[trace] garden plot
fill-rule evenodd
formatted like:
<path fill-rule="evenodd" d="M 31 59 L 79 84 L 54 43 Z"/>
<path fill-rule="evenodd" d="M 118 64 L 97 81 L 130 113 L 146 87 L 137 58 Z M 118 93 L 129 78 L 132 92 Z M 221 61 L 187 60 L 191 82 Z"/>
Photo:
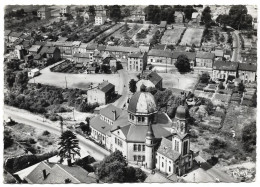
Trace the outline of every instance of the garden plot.
<path fill-rule="evenodd" d="M 135 34 L 139 32 L 139 31 L 143 26 L 143 24 L 137 24 L 133 25 L 133 26 L 127 33 L 127 34 L 129 38 L 133 38 Z"/>
<path fill-rule="evenodd" d="M 161 39 L 161 43 L 164 44 L 170 44 L 175 45 L 177 44 L 179 39 L 181 38 L 181 34 L 185 31 L 185 28 L 183 27 L 177 27 L 171 30 L 166 30 L 164 33 L 164 34 Z"/>
<path fill-rule="evenodd" d="M 185 32 L 181 41 L 180 45 L 186 45 L 191 46 L 193 44 L 197 46 L 198 47 L 200 47 L 204 29 L 194 28 L 188 28 Z"/>
<path fill-rule="evenodd" d="M 152 25 L 145 24 L 147 25 L 144 25 L 142 29 L 140 29 L 138 33 L 139 33 L 143 30 L 149 29 L 149 25 L 150 27 L 150 29 L 148 33 L 145 38 L 139 38 L 135 37 L 137 36 L 137 32 L 132 39 L 136 42 L 147 43 L 149 43 L 155 33 L 158 29 L 159 28 L 155 25 L 150 24 Z"/>

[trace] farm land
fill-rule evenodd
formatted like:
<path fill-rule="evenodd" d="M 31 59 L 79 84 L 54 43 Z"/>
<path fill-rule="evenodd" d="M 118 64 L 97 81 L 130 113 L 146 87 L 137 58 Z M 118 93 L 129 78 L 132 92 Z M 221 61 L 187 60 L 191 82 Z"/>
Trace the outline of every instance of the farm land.
<path fill-rule="evenodd" d="M 180 45 L 185 45 L 192 46 L 193 44 L 198 47 L 200 47 L 201 43 L 201 41 L 203 34 L 204 29 L 203 31 L 203 29 L 195 28 L 188 28 L 185 32 L 181 41 Z"/>
<path fill-rule="evenodd" d="M 166 30 L 164 33 L 164 34 L 161 39 L 161 43 L 163 44 L 176 45 L 181 37 L 182 33 L 184 32 L 186 28 L 184 27 L 175 27 L 174 29 L 170 30 Z"/>

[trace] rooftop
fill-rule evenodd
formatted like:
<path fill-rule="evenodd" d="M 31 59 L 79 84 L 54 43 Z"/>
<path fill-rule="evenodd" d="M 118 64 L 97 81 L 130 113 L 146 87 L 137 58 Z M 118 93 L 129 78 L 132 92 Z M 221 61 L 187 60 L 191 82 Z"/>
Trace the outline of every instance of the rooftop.
<path fill-rule="evenodd" d="M 155 85 L 157 85 L 162 79 L 162 77 L 155 72 L 153 71 L 144 71 L 143 73 L 142 71 L 141 78 L 141 79 L 145 79 L 149 80 Z"/>
<path fill-rule="evenodd" d="M 176 59 L 181 55 L 183 55 L 188 56 L 186 57 L 190 60 L 195 60 L 196 58 L 196 53 L 194 52 L 183 52 L 179 51 L 181 52 L 174 51 L 172 54 L 172 58 L 175 59 Z"/>
<path fill-rule="evenodd" d="M 256 72 L 257 70 L 257 66 L 253 64 L 249 63 L 239 63 L 238 69 L 244 71 L 249 71 Z"/>
<path fill-rule="evenodd" d="M 118 52 L 124 52 L 128 53 L 139 52 L 140 50 L 139 48 L 131 47 L 116 46 L 106 46 L 106 47 L 105 51 Z"/>
<path fill-rule="evenodd" d="M 121 114 L 122 113 L 122 109 L 118 108 L 111 104 L 108 105 L 108 106 L 100 110 L 100 115 L 102 115 L 110 119 L 111 120 L 115 121 Z M 115 120 L 114 118 L 115 115 Z"/>
<path fill-rule="evenodd" d="M 161 57 L 171 58 L 172 56 L 172 52 L 170 51 L 160 50 L 156 49 L 152 49 L 148 52 L 148 56 L 152 56 Z"/>
<path fill-rule="evenodd" d="M 196 58 L 209 59 L 214 59 L 215 55 L 214 53 L 199 51 L 196 53 Z"/>
<path fill-rule="evenodd" d="M 219 61 L 215 61 L 213 65 L 213 69 L 216 70 L 225 70 L 232 71 L 236 71 L 238 67 L 238 62 L 231 62 Z"/>
<path fill-rule="evenodd" d="M 104 81 L 98 85 L 98 89 L 99 89 L 104 92 L 106 93 L 107 92 L 114 88 L 115 86 L 107 81 Z"/>
<path fill-rule="evenodd" d="M 174 150 L 173 151 L 172 145 L 172 141 L 167 139 L 163 137 L 162 138 L 161 143 L 157 151 L 159 153 L 174 161 L 178 159 L 180 155 L 180 153 Z"/>

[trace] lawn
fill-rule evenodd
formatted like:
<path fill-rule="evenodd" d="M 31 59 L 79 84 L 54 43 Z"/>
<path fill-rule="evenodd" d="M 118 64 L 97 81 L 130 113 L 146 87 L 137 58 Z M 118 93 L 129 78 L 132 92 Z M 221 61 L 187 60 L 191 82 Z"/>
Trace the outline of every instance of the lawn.
<path fill-rule="evenodd" d="M 182 75 L 177 72 L 173 74 L 165 73 L 159 73 L 159 74 L 163 79 L 163 87 L 166 88 L 177 88 L 185 90 L 192 90 L 196 84 L 198 79 L 197 78 L 198 75 L 194 74 L 188 74 Z"/>
<path fill-rule="evenodd" d="M 203 31 L 203 29 L 193 28 L 188 28 L 185 32 L 181 41 L 180 45 L 185 45 L 192 46 L 190 45 L 194 44 L 198 47 L 200 47 L 201 43 L 201 41 L 204 29 Z"/>
<path fill-rule="evenodd" d="M 161 43 L 164 44 L 170 44 L 175 45 L 177 44 L 179 39 L 180 39 L 182 33 L 184 32 L 185 28 L 183 27 L 177 27 L 171 30 L 166 30 L 164 33 L 164 34 L 161 39 Z"/>

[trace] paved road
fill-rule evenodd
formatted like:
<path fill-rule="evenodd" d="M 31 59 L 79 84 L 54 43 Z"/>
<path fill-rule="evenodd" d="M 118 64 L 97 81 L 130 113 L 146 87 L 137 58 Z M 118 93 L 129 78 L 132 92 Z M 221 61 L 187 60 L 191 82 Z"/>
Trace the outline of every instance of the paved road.
<path fill-rule="evenodd" d="M 233 53 L 231 61 L 233 61 L 238 62 L 240 59 L 240 50 L 241 48 L 239 36 L 239 31 L 235 30 L 236 31 L 232 32 L 233 38 Z"/>
<path fill-rule="evenodd" d="M 33 127 L 45 130 L 47 130 L 52 133 L 56 134 L 60 136 L 60 130 L 59 126 L 57 122 L 55 123 L 45 119 L 45 122 L 43 122 L 43 118 L 40 116 L 30 113 L 27 111 L 8 106 L 4 106 L 4 119 L 6 119 L 10 116 L 15 121 L 29 125 Z M 87 152 L 97 160 L 102 160 L 105 156 L 110 154 L 109 152 L 102 148 L 98 146 L 94 143 L 80 135 L 76 135 L 79 140 L 79 146 L 81 147 L 81 151 Z"/>
<path fill-rule="evenodd" d="M 129 90 L 129 76 L 127 71 L 123 69 L 118 71 L 119 75 L 119 87 L 118 94 L 119 94 L 122 96 L 114 102 L 114 105 L 120 108 L 122 108 L 125 103 L 127 102 Z"/>

